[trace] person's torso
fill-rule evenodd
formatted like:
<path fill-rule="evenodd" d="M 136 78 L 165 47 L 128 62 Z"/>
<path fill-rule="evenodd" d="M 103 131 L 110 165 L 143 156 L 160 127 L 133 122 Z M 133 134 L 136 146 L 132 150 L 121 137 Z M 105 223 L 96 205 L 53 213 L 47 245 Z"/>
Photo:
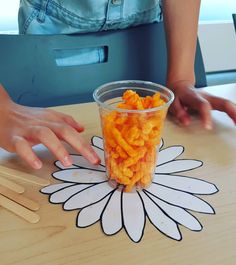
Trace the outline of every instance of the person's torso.
<path fill-rule="evenodd" d="M 103 30 L 116 29 L 120 29 L 132 26 L 160 21 L 162 16 L 160 0 L 147 0 L 143 1 L 139 0 L 21 0 L 18 19 L 19 21 L 19 33 L 24 34 L 66 34 L 88 32 L 93 32 Z"/>

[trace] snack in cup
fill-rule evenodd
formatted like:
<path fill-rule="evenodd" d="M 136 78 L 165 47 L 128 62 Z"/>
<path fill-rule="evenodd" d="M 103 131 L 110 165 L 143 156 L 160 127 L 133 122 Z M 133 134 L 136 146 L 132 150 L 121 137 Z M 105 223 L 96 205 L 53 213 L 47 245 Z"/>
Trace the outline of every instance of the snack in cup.
<path fill-rule="evenodd" d="M 98 88 L 94 93 L 94 98 L 99 104 L 104 143 L 104 150 L 107 175 L 111 182 L 124 187 L 124 191 L 129 192 L 136 188 L 140 189 L 148 187 L 152 180 L 156 166 L 157 154 L 161 138 L 161 133 L 168 108 L 173 99 L 173 93 L 164 87 L 149 82 L 135 81 L 127 81 L 127 86 L 122 82 L 111 83 L 107 86 L 114 84 L 121 85 L 121 87 L 114 87 L 113 96 L 112 98 L 112 90 L 101 91 L 104 87 Z M 144 84 L 150 86 L 147 88 L 143 87 Z M 101 103 L 100 99 L 105 100 L 105 103 Z M 152 89 L 157 87 L 161 89 Z M 166 94 L 161 90 L 162 88 Z M 170 96 L 167 97 L 168 92 Z"/>

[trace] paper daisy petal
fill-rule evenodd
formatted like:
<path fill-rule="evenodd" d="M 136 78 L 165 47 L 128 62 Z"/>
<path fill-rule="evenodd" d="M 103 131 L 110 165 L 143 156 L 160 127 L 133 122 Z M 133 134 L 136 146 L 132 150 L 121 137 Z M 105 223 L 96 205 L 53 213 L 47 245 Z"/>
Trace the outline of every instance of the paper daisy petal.
<path fill-rule="evenodd" d="M 153 183 L 157 183 L 168 187 L 184 191 L 195 194 L 203 194 L 201 195 L 208 194 L 212 194 L 217 192 L 218 190 L 214 184 L 198 179 L 193 178 L 189 177 L 174 175 L 156 174 L 153 179 Z"/>
<path fill-rule="evenodd" d="M 71 197 L 75 194 L 76 194 L 86 188 L 90 186 L 91 185 L 85 184 L 78 185 L 77 183 L 77 185 L 73 185 L 60 190 L 52 194 L 51 193 L 50 199 L 49 197 L 50 202 L 55 203 L 62 203 L 69 199 Z"/>
<path fill-rule="evenodd" d="M 155 173 L 162 174 L 174 173 L 188 171 L 202 166 L 203 162 L 198 160 L 184 159 L 180 159 L 178 160 L 174 160 L 156 167 Z"/>
<path fill-rule="evenodd" d="M 165 214 L 163 212 L 151 199 L 147 197 L 145 193 L 141 192 L 140 193 L 140 194 L 142 198 L 145 205 L 145 209 L 149 219 L 152 224 L 160 231 L 166 235 L 172 238 L 177 240 L 181 240 L 183 238 L 182 237 L 177 224 L 170 218 Z"/>
<path fill-rule="evenodd" d="M 109 186 L 107 182 L 103 182 L 105 183 L 100 183 L 96 185 L 94 185 L 86 189 L 75 195 L 69 199 L 65 202 L 64 207 L 65 210 L 69 210 L 80 209 L 96 202 L 100 200 L 106 196 L 113 191 L 113 188 Z"/>
<path fill-rule="evenodd" d="M 40 191 L 45 194 L 50 194 L 55 192 L 66 187 L 73 185 L 73 183 L 57 183 L 59 184 L 55 184 L 42 188 Z"/>
<path fill-rule="evenodd" d="M 101 220 L 102 229 L 106 235 L 112 235 L 116 233 L 121 230 L 122 226 L 121 204 L 121 192 L 117 191 L 115 191 L 111 197 L 102 215 Z"/>
<path fill-rule="evenodd" d="M 58 168 L 63 169 L 77 168 L 79 167 L 89 169 L 102 171 L 106 171 L 105 170 L 104 166 L 98 165 L 93 165 L 86 160 L 83 156 L 79 155 L 70 155 L 73 161 L 73 165 L 69 167 L 64 167 L 61 163 L 60 161 L 56 161 L 55 164 Z"/>
<path fill-rule="evenodd" d="M 130 238 L 135 242 L 139 242 L 143 236 L 145 224 L 145 218 L 144 207 L 140 197 L 139 196 L 137 192 L 133 193 L 127 193 L 123 192 L 122 195 L 122 214 L 124 226 L 127 233 Z"/>
<path fill-rule="evenodd" d="M 105 172 L 90 170 L 75 168 L 77 169 L 69 169 L 55 172 L 52 174 L 54 178 L 65 181 L 69 182 L 78 183 L 89 184 L 98 183 L 102 182 L 106 180 Z"/>
<path fill-rule="evenodd" d="M 191 210 L 198 212 L 213 214 L 214 212 L 213 208 L 207 203 L 201 199 L 188 193 L 176 190 L 166 187 L 162 186 L 158 184 L 153 184 L 147 189 L 146 190 L 155 196 L 171 204 L 182 207 L 183 208 Z"/>
<path fill-rule="evenodd" d="M 58 160 L 56 161 L 54 162 L 56 163 L 54 163 L 57 168 L 64 170 L 64 169 L 68 169 L 79 168 L 75 165 L 72 165 L 67 167 L 63 166 L 63 164 Z"/>
<path fill-rule="evenodd" d="M 162 201 L 159 199 L 150 194 L 149 193 L 150 198 L 163 210 L 163 212 L 173 219 L 173 220 L 186 227 L 193 231 L 200 231 L 202 230 L 202 226 L 198 220 L 192 215 L 185 210 L 179 207 L 174 206 L 163 201 Z"/>
<path fill-rule="evenodd" d="M 103 139 L 101 137 L 95 136 L 93 137 L 92 138 L 92 145 L 97 147 L 103 150 L 104 150 Z"/>
<path fill-rule="evenodd" d="M 164 145 L 164 140 L 161 138 L 159 146 L 159 151 Z"/>
<path fill-rule="evenodd" d="M 83 227 L 87 227 L 97 222 L 100 218 L 102 212 L 110 196 L 107 196 L 100 201 L 94 204 L 84 208 L 79 212 L 77 219 L 77 226 L 83 228 Z"/>
<path fill-rule="evenodd" d="M 172 146 L 161 150 L 158 155 L 158 165 L 160 165 L 173 160 L 175 159 L 183 153 L 184 149 L 182 146 Z"/>

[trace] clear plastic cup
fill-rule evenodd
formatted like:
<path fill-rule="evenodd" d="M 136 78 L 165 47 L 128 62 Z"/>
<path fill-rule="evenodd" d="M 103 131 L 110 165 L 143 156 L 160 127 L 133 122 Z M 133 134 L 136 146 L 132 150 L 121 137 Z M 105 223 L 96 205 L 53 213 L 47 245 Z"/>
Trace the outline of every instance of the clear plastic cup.
<path fill-rule="evenodd" d="M 160 141 L 161 141 L 161 133 L 168 108 L 174 99 L 174 94 L 164 86 L 150 82 L 134 80 L 128 80 L 126 81 L 119 81 L 105 84 L 99 87 L 94 91 L 93 96 L 99 107 L 103 137 L 106 168 L 106 173 L 110 183 L 119 187 L 123 188 L 125 192 L 130 192 L 136 189 L 140 189 L 147 188 L 152 181 L 154 175 Z M 160 92 L 160 97 L 166 102 L 158 107 L 139 110 L 121 109 L 116 106 L 123 101 L 122 96 L 126 90 L 134 90 L 140 97 L 153 96 L 156 92 Z"/>

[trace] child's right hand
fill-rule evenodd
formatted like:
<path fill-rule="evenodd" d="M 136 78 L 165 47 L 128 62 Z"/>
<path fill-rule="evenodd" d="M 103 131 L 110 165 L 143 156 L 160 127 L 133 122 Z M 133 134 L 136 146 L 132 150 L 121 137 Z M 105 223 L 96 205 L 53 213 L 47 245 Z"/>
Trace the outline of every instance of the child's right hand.
<path fill-rule="evenodd" d="M 85 129 L 70 116 L 52 110 L 22 106 L 17 104 L 12 101 L 0 85 L 0 147 L 1 147 L 10 152 L 16 153 L 31 166 L 36 169 L 42 168 L 42 163 L 32 149 L 32 146 L 42 143 L 44 145 L 59 159 L 64 166 L 71 166 L 72 161 L 66 149 L 63 145 L 61 141 L 64 141 L 71 145 L 74 149 L 86 158 L 90 162 L 93 164 L 98 164 L 100 160 L 98 156 L 89 144 L 81 137 L 80 133 Z"/>

